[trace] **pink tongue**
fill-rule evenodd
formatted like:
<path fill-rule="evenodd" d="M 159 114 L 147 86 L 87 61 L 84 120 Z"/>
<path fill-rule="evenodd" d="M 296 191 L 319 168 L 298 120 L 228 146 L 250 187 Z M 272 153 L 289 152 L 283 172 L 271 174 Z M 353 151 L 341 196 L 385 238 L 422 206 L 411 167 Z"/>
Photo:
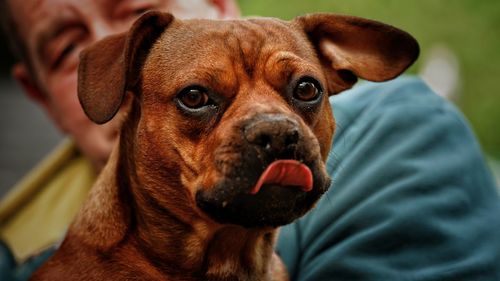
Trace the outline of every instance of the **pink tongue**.
<path fill-rule="evenodd" d="M 260 177 L 257 183 L 250 192 L 250 194 L 257 194 L 263 185 L 268 184 L 286 186 L 293 186 L 302 189 L 302 191 L 307 192 L 311 190 L 313 186 L 313 179 L 311 170 L 307 166 L 296 160 L 277 160 L 270 164 Z"/>

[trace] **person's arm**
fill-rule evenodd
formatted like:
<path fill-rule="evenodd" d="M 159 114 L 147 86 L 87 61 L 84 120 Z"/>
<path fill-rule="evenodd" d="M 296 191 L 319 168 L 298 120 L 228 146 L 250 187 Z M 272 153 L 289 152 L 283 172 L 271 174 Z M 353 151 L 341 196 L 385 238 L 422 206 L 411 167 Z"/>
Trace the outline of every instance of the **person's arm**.
<path fill-rule="evenodd" d="M 432 93 L 419 79 L 401 78 L 391 82 L 379 84 L 367 84 L 333 98 L 333 109 L 337 119 L 338 129 L 328 163 L 329 172 L 333 179 L 332 185 L 314 210 L 297 222 L 282 228 L 277 248 L 289 270 L 291 280 L 309 281 L 332 280 L 500 280 L 500 202 L 494 181 L 486 167 L 479 147 L 467 124 L 453 106 Z"/>

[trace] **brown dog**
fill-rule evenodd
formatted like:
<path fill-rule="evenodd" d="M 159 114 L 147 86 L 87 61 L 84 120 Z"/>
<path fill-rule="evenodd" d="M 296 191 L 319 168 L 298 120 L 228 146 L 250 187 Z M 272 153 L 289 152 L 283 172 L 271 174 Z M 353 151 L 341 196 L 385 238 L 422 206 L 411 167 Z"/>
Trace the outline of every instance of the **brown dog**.
<path fill-rule="evenodd" d="M 128 33 L 106 38 L 83 52 L 79 72 L 79 97 L 88 116 L 97 123 L 108 122 L 122 106 L 126 112 L 119 143 L 91 192 L 90 197 L 70 228 L 58 252 L 34 275 L 33 280 L 287 280 L 286 270 L 273 250 L 277 227 L 292 222 L 310 209 L 330 185 L 324 162 L 330 149 L 335 125 L 328 97 L 352 86 L 358 77 L 376 81 L 388 80 L 398 75 L 414 62 L 418 54 L 418 45 L 411 36 L 390 26 L 363 19 L 329 14 L 315 14 L 299 17 L 290 22 L 273 19 L 254 19 L 230 21 L 190 20 L 181 21 L 168 14 L 151 12 L 142 16 Z M 126 107 L 122 105 L 127 93 L 130 98 Z"/>

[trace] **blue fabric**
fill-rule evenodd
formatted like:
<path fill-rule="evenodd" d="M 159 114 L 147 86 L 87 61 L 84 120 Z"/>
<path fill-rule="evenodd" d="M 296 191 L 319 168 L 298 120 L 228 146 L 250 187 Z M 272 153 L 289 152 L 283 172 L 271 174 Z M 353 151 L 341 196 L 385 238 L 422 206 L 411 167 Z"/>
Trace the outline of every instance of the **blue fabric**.
<path fill-rule="evenodd" d="M 32 273 L 38 268 L 55 252 L 55 248 L 50 248 L 35 256 L 34 256 L 22 264 L 21 265 L 17 265 L 11 251 L 6 244 L 0 241 L 0 281 L 23 281 L 28 280 Z"/>
<path fill-rule="evenodd" d="M 10 250 L 4 242 L 0 240 L 0 280 L 12 281 L 16 280 L 13 275 L 16 264 L 15 260 Z"/>
<path fill-rule="evenodd" d="M 277 248 L 290 272 L 291 280 L 305 281 L 342 280 L 500 280 L 500 201 L 494 181 L 486 166 L 479 147 L 466 122 L 453 106 L 436 95 L 417 78 L 404 77 L 385 83 L 367 83 L 331 98 L 337 126 L 333 149 L 328 158 L 328 170 L 333 180 L 332 186 L 313 211 L 298 221 L 282 228 Z"/>

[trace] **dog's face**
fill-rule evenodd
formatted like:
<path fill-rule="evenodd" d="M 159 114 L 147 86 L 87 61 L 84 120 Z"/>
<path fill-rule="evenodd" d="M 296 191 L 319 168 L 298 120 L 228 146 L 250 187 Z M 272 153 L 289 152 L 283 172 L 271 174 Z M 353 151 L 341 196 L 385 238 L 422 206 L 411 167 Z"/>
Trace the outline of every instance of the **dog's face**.
<path fill-rule="evenodd" d="M 330 185 L 323 163 L 331 143 L 334 124 L 325 87 L 326 81 L 312 46 L 302 44 L 308 40 L 300 33 L 290 32 L 288 26 L 273 20 L 219 22 L 201 21 L 175 22 L 161 35 L 153 46 L 143 66 L 141 118 L 137 129 L 140 135 L 150 132 L 157 137 L 139 139 L 137 145 L 151 148 L 156 153 L 166 153 L 163 158 L 178 164 L 180 185 L 190 191 L 189 195 L 200 209 L 218 222 L 237 224 L 249 227 L 286 224 L 306 212 Z M 140 160 L 146 170 L 150 167 L 163 168 L 149 154 Z"/>
<path fill-rule="evenodd" d="M 134 101 L 122 136 L 122 153 L 133 162 L 132 182 L 164 207 L 175 205 L 180 217 L 198 217 L 219 223 L 241 225 L 245 227 L 273 227 L 289 223 L 308 211 L 331 184 L 324 163 L 329 152 L 335 126 L 328 96 L 350 87 L 358 77 L 378 81 L 394 78 L 413 62 L 418 53 L 418 47 L 410 36 L 394 28 L 361 19 L 328 15 L 311 15 L 288 22 L 272 19 L 253 19 L 237 21 L 177 20 L 170 15 L 153 12 L 142 16 L 129 33 L 106 39 L 84 53 L 80 68 L 79 94 L 83 107 L 90 118 L 99 123 L 108 121 L 119 108 L 125 92 L 132 92 Z"/>

